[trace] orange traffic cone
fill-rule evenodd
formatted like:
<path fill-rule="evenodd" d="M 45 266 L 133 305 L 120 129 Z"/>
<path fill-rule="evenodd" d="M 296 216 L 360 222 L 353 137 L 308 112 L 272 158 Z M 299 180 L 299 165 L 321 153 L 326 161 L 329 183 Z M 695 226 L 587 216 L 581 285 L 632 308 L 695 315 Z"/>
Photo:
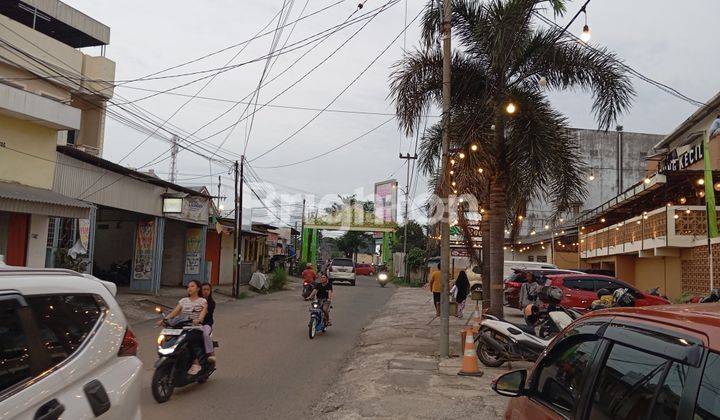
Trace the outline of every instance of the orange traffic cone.
<path fill-rule="evenodd" d="M 472 376 L 479 377 L 483 375 L 478 366 L 478 359 L 474 344 L 474 336 L 471 328 L 467 328 L 464 330 L 465 338 L 462 367 L 458 374 L 462 376 Z"/>
<path fill-rule="evenodd" d="M 477 308 L 473 313 L 472 320 L 472 327 L 474 332 L 476 333 L 480 330 L 480 326 L 482 321 L 482 317 L 480 312 Z"/>

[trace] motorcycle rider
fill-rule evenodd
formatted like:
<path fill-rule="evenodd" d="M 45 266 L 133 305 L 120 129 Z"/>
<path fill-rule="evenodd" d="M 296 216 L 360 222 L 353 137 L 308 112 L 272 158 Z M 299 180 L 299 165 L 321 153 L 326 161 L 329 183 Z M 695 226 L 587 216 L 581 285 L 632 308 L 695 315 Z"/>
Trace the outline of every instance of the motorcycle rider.
<path fill-rule="evenodd" d="M 333 289 L 332 285 L 328 280 L 327 275 L 323 274 L 320 277 L 320 283 L 316 285 L 315 289 L 311 292 L 309 299 L 317 298 L 322 308 L 327 326 L 331 326 L 332 324 L 330 320 L 329 311 L 331 305 L 331 301 L 333 296 Z"/>
<path fill-rule="evenodd" d="M 193 325 L 201 325 L 206 317 L 208 305 L 206 300 L 202 296 L 201 283 L 196 280 L 190 280 L 187 287 L 188 297 L 180 299 L 177 305 L 172 312 L 158 322 L 157 325 L 160 326 L 165 322 L 180 315 L 185 316 L 192 321 Z M 192 348 L 195 358 L 192 365 L 188 371 L 188 375 L 196 375 L 202 368 L 199 361 L 203 354 L 202 341 L 202 336 L 199 340 L 193 340 Z"/>
<path fill-rule="evenodd" d="M 314 269 L 313 271 L 312 263 L 308 263 L 307 262 L 306 267 L 301 274 L 301 278 L 302 278 L 304 283 L 314 283 L 317 278 L 317 274 L 316 273 Z"/>
<path fill-rule="evenodd" d="M 209 282 L 202 283 L 202 296 L 207 302 L 207 313 L 203 321 L 203 337 L 206 355 L 209 362 L 214 363 L 216 362 L 214 351 L 213 341 L 211 335 L 214 325 L 214 312 L 216 304 L 212 295 L 212 286 Z"/>

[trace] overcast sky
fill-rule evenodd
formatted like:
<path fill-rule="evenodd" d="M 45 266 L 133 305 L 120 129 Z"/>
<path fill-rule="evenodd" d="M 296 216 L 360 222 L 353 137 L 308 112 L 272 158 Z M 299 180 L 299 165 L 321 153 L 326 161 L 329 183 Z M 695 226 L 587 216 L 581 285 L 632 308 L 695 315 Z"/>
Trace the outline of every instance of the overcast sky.
<path fill-rule="evenodd" d="M 397 154 L 412 149 L 412 141 L 401 136 L 395 120 L 347 147 L 317 160 L 285 168 L 267 169 L 262 167 L 293 163 L 330 150 L 374 128 L 390 117 L 381 115 L 363 115 L 325 112 L 278 149 L 253 160 L 313 119 L 318 112 L 269 107 L 257 112 L 245 154 L 258 175 L 284 193 L 350 194 L 362 188 L 365 195 L 371 195 L 374 183 L 391 177 L 399 179 L 404 187 L 405 171 Z M 111 41 L 105 55 L 117 63 L 116 80 L 135 79 L 187 61 L 250 38 L 273 19 L 282 7 L 283 0 L 204 0 L 162 0 L 150 1 L 64 0 L 71 5 L 111 27 Z M 719 90 L 720 54 L 713 52 L 720 2 L 707 0 L 680 3 L 668 0 L 592 0 L 587 8 L 594 44 L 609 47 L 639 72 L 673 87 L 692 98 L 705 102 Z M 324 108 L 403 30 L 406 14 L 410 22 L 426 2 L 419 0 L 401 1 L 375 18 L 325 63 L 294 87 L 271 102 L 276 105 Z M 621 119 L 626 131 L 666 134 L 677 126 L 697 108 L 634 78 L 638 95 L 631 111 Z M 402 56 L 403 36 L 354 84 L 332 104 L 331 109 L 392 113 L 392 105 L 388 97 L 388 80 L 392 65 Z M 358 29 L 362 23 L 337 32 L 285 73 L 260 91 L 260 103 L 268 101 L 324 59 Z M 257 86 L 265 63 L 261 61 L 222 73 L 199 95 L 236 101 L 246 97 Z M 232 103 L 195 99 L 170 119 L 169 123 L 191 133 L 231 107 Z M 356 9 L 356 0 L 346 0 L 328 10 L 296 24 L 287 45 L 344 21 Z M 226 167 L 183 151 L 178 156 L 179 179 L 186 184 L 210 183 L 210 178 L 188 179 L 213 172 L 212 183 L 217 184 L 217 173 L 223 173 L 226 186 L 231 189 Z M 117 162 L 148 136 L 108 119 L 106 129 L 104 157 Z M 596 128 L 590 111 L 591 98 L 582 92 L 551 94 L 552 103 L 567 116 L 574 127 Z M 172 115 L 189 98 L 161 94 L 136 104 L 164 120 Z M 155 138 L 147 141 L 121 163 L 140 167 L 170 147 Z M 239 47 L 197 62 L 161 74 L 171 75 L 223 66 L 239 51 Z M 272 35 L 252 41 L 231 63 L 242 63 L 268 54 Z M 125 86 L 164 90 L 191 81 L 206 74 L 130 83 Z M 239 123 L 223 147 L 242 154 L 249 121 Z M 244 104 L 197 133 L 203 138 L 237 121 Z M 275 77 L 308 49 L 304 48 L 279 57 L 265 80 Z M 143 98 L 150 93 L 119 86 L 114 101 Z M 339 0 L 308 0 L 305 16 Z M 407 32 L 407 49 L 417 46 L 418 26 L 416 21 Z M 173 92 L 193 95 L 205 84 L 203 80 Z M 296 20 L 307 0 L 296 0 L 289 21 Z M 202 144 L 211 150 L 225 138 L 226 132 Z M 568 16 L 557 20 L 563 26 L 582 3 L 571 2 Z M 385 1 L 367 0 L 362 13 L 382 5 Z M 153 168 L 167 177 L 169 161 L 165 161 Z M 583 25 L 581 17 L 570 29 L 578 35 Z M 285 29 L 279 45 L 283 45 L 293 26 Z M 419 179 L 418 197 L 426 190 L 423 179 Z"/>

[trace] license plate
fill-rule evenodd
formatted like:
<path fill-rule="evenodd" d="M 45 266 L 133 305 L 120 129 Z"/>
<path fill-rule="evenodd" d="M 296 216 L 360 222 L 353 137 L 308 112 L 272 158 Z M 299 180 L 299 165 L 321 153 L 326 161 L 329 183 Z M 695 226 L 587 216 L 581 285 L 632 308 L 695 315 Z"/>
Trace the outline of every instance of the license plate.
<path fill-rule="evenodd" d="M 163 329 L 161 332 L 161 334 L 166 336 L 170 335 L 171 336 L 176 335 L 180 335 L 181 334 L 183 330 L 181 329 Z"/>

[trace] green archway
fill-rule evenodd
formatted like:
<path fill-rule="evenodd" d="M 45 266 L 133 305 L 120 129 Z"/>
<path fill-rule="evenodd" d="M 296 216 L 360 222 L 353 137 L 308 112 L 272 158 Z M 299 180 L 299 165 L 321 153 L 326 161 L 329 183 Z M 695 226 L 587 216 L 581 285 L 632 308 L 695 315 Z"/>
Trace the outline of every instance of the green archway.
<path fill-rule="evenodd" d="M 387 264 L 391 259 L 390 241 L 394 233 L 397 229 L 397 223 L 370 224 L 356 225 L 353 224 L 349 225 L 327 223 L 321 220 L 313 220 L 305 224 L 302 233 L 301 256 L 303 264 L 309 263 L 313 264 L 313 267 L 317 265 L 318 239 L 317 231 L 322 230 L 351 231 L 376 232 L 383 232 L 381 252 L 383 264 Z"/>

